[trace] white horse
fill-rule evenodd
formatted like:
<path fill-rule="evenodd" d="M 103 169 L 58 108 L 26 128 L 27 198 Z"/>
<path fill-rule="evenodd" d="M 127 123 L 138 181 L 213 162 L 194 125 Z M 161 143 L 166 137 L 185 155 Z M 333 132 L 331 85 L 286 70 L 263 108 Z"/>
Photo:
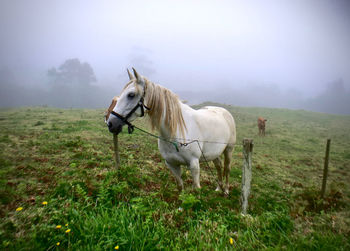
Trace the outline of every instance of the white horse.
<path fill-rule="evenodd" d="M 121 132 L 122 128 L 126 123 L 129 127 L 129 134 L 133 129 L 131 122 L 145 114 L 149 117 L 152 128 L 159 131 L 160 138 L 158 141 L 158 147 L 162 156 L 165 160 L 167 167 L 171 170 L 177 181 L 179 189 L 183 190 L 183 181 L 181 177 L 181 165 L 187 165 L 191 171 L 194 188 L 200 188 L 200 161 L 213 161 L 217 170 L 218 178 L 218 186 L 216 190 L 219 191 L 223 188 L 226 195 L 229 191 L 229 177 L 232 154 L 236 140 L 236 129 L 235 122 L 231 114 L 223 108 L 219 107 L 209 106 L 196 110 L 181 102 L 175 94 L 168 89 L 153 83 L 144 77 L 140 75 L 133 68 L 134 76 L 128 71 L 130 80 L 126 85 L 119 96 L 113 100 L 106 117 L 106 122 L 109 128 L 110 132 L 117 134 Z M 220 158 L 220 154 L 224 154 L 224 169 L 222 173 L 222 163 Z M 223 175 L 226 180 L 225 186 L 222 185 Z M 175 147 L 173 142 L 176 142 L 177 146 Z M 180 143 L 191 143 L 186 145 Z"/>

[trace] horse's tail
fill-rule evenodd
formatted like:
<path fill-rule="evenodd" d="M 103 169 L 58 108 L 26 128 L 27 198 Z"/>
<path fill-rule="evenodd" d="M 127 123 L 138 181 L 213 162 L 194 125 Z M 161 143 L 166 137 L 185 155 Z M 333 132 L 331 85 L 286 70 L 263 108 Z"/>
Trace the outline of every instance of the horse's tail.
<path fill-rule="evenodd" d="M 230 129 L 231 134 L 229 139 L 228 144 L 229 145 L 233 147 L 235 147 L 234 146 L 236 142 L 236 128 L 235 121 L 231 113 L 225 109 L 225 111 L 227 112 L 223 113 L 224 117 L 228 124 Z"/>

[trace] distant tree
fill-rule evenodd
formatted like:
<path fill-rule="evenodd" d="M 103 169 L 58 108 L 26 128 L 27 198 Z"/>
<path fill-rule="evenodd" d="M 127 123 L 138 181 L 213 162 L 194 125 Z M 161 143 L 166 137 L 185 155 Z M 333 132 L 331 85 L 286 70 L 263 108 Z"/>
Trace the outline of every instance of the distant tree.
<path fill-rule="evenodd" d="M 137 72 L 142 72 L 143 75 L 148 76 L 152 76 L 156 71 L 154 68 L 154 64 L 152 58 L 152 56 L 153 52 L 147 48 L 137 47 L 134 46 L 130 55 L 129 56 L 129 61 L 130 59 L 129 65 L 133 67 L 139 71 Z"/>
<path fill-rule="evenodd" d="M 54 106 L 59 107 L 92 107 L 96 106 L 97 98 L 100 92 L 98 87 L 91 85 L 92 83 L 97 81 L 93 70 L 89 63 L 83 62 L 76 58 L 74 59 L 68 59 L 57 68 L 53 67 L 47 71 L 47 76 L 49 77 L 51 84 L 49 92 L 49 103 Z"/>
<path fill-rule="evenodd" d="M 18 99 L 19 94 L 18 96 L 19 90 L 18 85 L 13 72 L 8 67 L 4 67 L 0 69 L 0 106 L 12 106 L 16 104 L 16 98 Z"/>
<path fill-rule="evenodd" d="M 57 69 L 54 67 L 48 70 L 47 73 L 52 80 L 54 84 L 65 85 L 74 85 L 85 86 L 89 85 L 94 82 L 96 82 L 96 78 L 93 70 L 89 63 L 84 62 L 80 62 L 76 57 L 75 59 L 68 59 L 61 65 Z"/>
<path fill-rule="evenodd" d="M 345 85 L 343 80 L 344 79 L 340 78 L 329 83 L 327 87 L 327 92 L 326 90 L 327 95 L 332 96 L 334 97 L 332 98 L 336 98 L 340 96 L 344 95 L 344 93 L 346 93 Z"/>
<path fill-rule="evenodd" d="M 4 85 L 13 84 L 17 81 L 15 81 L 14 73 L 7 67 L 2 67 L 0 70 L 0 85 Z"/>
<path fill-rule="evenodd" d="M 325 91 L 316 97 L 311 99 L 306 102 L 306 108 L 316 111 L 331 113 L 346 114 L 350 113 L 349 106 L 350 108 L 350 92 L 348 91 L 342 78 L 339 78 L 329 83 Z"/>

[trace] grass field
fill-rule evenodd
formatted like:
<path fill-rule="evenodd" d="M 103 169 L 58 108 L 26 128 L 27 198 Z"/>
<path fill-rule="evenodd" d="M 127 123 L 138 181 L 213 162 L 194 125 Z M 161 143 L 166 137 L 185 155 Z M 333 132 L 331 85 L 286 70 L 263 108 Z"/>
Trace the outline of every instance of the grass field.
<path fill-rule="evenodd" d="M 185 192 L 179 193 L 174 179 L 165 166 L 157 147 L 157 141 L 137 130 L 129 136 L 126 129 L 119 135 L 121 167 L 115 171 L 114 164 L 112 135 L 108 131 L 103 120 L 103 110 L 59 109 L 41 107 L 31 108 L 0 109 L 0 250 L 115 250 L 172 250 L 254 250 L 258 249 L 287 250 L 350 250 L 350 116 L 342 116 L 282 109 L 247 108 L 224 106 L 231 111 L 236 120 L 238 143 L 235 149 L 230 178 L 230 195 L 226 197 L 214 191 L 216 184 L 209 168 L 214 169 L 213 165 L 201 168 L 201 191 L 192 191 L 189 171 L 184 169 Z M 241 216 L 239 200 L 241 190 L 242 138 L 254 138 L 252 191 L 249 202 L 249 215 Z M 325 200 L 319 199 L 325 148 L 327 138 L 331 138 L 330 165 Z M 258 115 L 268 118 L 265 138 L 259 137 L 256 122 Z M 144 119 L 136 124 L 147 129 Z"/>

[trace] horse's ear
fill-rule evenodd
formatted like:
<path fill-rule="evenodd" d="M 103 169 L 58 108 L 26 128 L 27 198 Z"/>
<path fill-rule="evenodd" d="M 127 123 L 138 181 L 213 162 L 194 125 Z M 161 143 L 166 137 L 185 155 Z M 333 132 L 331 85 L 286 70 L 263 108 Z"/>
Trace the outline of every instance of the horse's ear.
<path fill-rule="evenodd" d="M 130 69 L 127 69 L 128 75 L 130 80 L 133 80 L 135 78 L 131 73 L 129 70 Z"/>
<path fill-rule="evenodd" d="M 137 81 L 137 83 L 143 86 L 144 85 L 144 81 L 141 75 L 137 73 L 137 72 L 133 67 L 132 69 L 133 71 Z"/>

